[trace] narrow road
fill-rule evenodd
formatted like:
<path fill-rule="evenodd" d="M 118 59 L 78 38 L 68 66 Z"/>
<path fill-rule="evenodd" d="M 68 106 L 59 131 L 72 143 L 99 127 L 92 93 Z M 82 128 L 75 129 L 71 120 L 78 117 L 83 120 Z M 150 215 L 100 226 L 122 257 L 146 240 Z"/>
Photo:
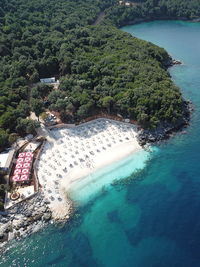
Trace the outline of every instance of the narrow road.
<path fill-rule="evenodd" d="M 96 26 L 97 25 L 98 25 L 102 22 L 105 17 L 105 13 L 103 10 L 98 16 L 94 23 L 92 25 Z"/>
<path fill-rule="evenodd" d="M 104 11 L 100 12 L 98 16 L 92 25 L 99 25 L 104 19 L 106 15 L 105 10 Z M 140 6 L 143 4 L 141 3 L 136 2 L 132 2 L 131 3 L 129 7 L 128 5 L 127 8 L 133 7 Z M 110 6 L 110 7 L 106 9 L 107 12 L 109 9 L 113 7 L 114 6 Z M 127 4 L 125 3 L 130 3 L 130 2 L 128 2 L 124 1 L 123 5 Z"/>

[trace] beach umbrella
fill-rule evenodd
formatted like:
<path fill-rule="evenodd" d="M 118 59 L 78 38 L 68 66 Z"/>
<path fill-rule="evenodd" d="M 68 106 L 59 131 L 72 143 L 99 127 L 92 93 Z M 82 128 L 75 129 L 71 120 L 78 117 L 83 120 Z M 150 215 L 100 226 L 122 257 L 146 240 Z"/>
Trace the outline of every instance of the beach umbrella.
<path fill-rule="evenodd" d="M 24 174 L 28 174 L 30 170 L 28 169 L 22 169 L 21 173 Z"/>
<path fill-rule="evenodd" d="M 22 176 L 21 174 L 20 181 L 25 181 L 29 179 L 29 176 L 27 174 L 23 174 Z"/>
<path fill-rule="evenodd" d="M 24 162 L 24 158 L 18 158 L 17 161 L 17 163 L 21 163 Z"/>
<path fill-rule="evenodd" d="M 19 163 L 17 163 L 15 169 L 21 169 L 23 166 L 23 164 Z"/>
<path fill-rule="evenodd" d="M 26 152 L 26 157 L 33 157 L 33 153 L 31 152 Z"/>
<path fill-rule="evenodd" d="M 14 175 L 18 175 L 21 174 L 22 170 L 23 169 L 15 169 L 14 171 Z"/>
<path fill-rule="evenodd" d="M 86 165 L 89 169 L 91 166 L 90 162 L 87 162 Z"/>
<path fill-rule="evenodd" d="M 30 168 L 31 166 L 30 162 L 27 162 L 23 164 L 23 168 Z"/>
<path fill-rule="evenodd" d="M 14 175 L 12 178 L 13 181 L 15 182 L 20 180 L 20 175 Z"/>
<path fill-rule="evenodd" d="M 31 157 L 27 157 L 23 160 L 26 162 L 31 162 L 32 160 L 32 158 Z"/>
<path fill-rule="evenodd" d="M 25 152 L 21 152 L 20 154 L 19 152 L 18 158 L 22 158 L 25 157 Z"/>

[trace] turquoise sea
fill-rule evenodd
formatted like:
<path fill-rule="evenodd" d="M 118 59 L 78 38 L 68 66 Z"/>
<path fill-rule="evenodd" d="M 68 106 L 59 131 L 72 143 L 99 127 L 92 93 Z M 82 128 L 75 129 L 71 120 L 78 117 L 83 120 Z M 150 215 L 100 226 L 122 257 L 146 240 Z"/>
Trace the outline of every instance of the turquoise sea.
<path fill-rule="evenodd" d="M 119 164 L 107 167 L 107 171 L 102 170 L 98 173 L 94 174 L 95 178 L 101 177 L 100 182 L 90 186 L 82 186 L 78 192 L 72 193 L 72 197 L 76 200 L 77 206 L 76 214 L 69 224 L 62 226 L 50 225 L 43 231 L 19 242 L 13 242 L 9 249 L 0 259 L 0 266 L 6 267 L 15 266 L 22 266 L 97 267 L 200 267 L 200 261 L 200 24 L 196 23 L 169 21 L 158 21 L 123 27 L 123 30 L 143 39 L 150 41 L 164 48 L 175 58 L 181 60 L 184 64 L 170 69 L 171 76 L 175 82 L 181 89 L 185 98 L 192 101 L 195 109 L 192 117 L 191 124 L 183 134 L 179 133 L 171 139 L 154 148 L 153 152 L 131 156 Z M 124 183 L 106 186 L 101 190 L 99 190 L 107 180 L 111 181 L 119 177 L 123 179 Z M 131 182 L 125 178 L 130 176 L 138 167 L 142 169 Z"/>

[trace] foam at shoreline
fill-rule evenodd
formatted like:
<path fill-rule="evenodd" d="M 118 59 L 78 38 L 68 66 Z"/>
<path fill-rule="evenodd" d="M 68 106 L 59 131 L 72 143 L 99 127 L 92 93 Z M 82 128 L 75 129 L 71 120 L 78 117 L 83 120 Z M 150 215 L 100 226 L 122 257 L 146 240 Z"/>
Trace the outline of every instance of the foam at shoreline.
<path fill-rule="evenodd" d="M 115 180 L 123 179 L 129 176 L 139 169 L 143 169 L 147 160 L 148 160 L 150 156 L 150 152 L 143 150 L 135 152 L 126 157 L 111 164 L 101 169 L 99 169 L 87 176 L 82 179 L 78 180 L 72 184 L 68 192 L 71 199 L 78 205 L 83 205 L 101 192 L 101 190 L 107 189 Z"/>

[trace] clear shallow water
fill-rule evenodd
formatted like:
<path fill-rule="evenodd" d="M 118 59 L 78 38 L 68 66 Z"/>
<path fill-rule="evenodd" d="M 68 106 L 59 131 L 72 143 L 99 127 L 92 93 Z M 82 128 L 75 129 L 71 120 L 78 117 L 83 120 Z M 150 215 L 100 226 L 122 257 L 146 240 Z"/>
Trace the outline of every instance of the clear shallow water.
<path fill-rule="evenodd" d="M 139 151 L 123 159 L 95 172 L 83 179 L 74 184 L 69 193 L 70 196 L 78 206 L 84 205 L 88 202 L 102 193 L 102 191 L 109 190 L 111 184 L 117 180 L 123 179 L 128 177 L 136 171 L 144 168 L 147 160 L 151 158 L 152 154 L 155 154 L 158 149 L 154 147 L 151 147 L 151 152 L 143 151 L 145 150 Z"/>
<path fill-rule="evenodd" d="M 181 88 L 185 97 L 193 101 L 195 108 L 191 125 L 187 130 L 187 134 L 177 136 L 169 141 L 162 144 L 141 173 L 132 184 L 113 186 L 83 206 L 78 209 L 78 213 L 71 223 L 61 228 L 53 226 L 49 227 L 41 233 L 36 234 L 27 239 L 17 243 L 0 260 L 0 266 L 32 266 L 97 267 L 131 267 L 200 267 L 200 170 L 199 166 L 200 156 L 200 48 L 200 24 L 171 21 L 157 21 L 149 23 L 125 27 L 123 29 L 139 37 L 153 42 L 165 48 L 175 58 L 182 60 L 185 65 L 173 67 L 170 71 L 174 80 Z"/>

